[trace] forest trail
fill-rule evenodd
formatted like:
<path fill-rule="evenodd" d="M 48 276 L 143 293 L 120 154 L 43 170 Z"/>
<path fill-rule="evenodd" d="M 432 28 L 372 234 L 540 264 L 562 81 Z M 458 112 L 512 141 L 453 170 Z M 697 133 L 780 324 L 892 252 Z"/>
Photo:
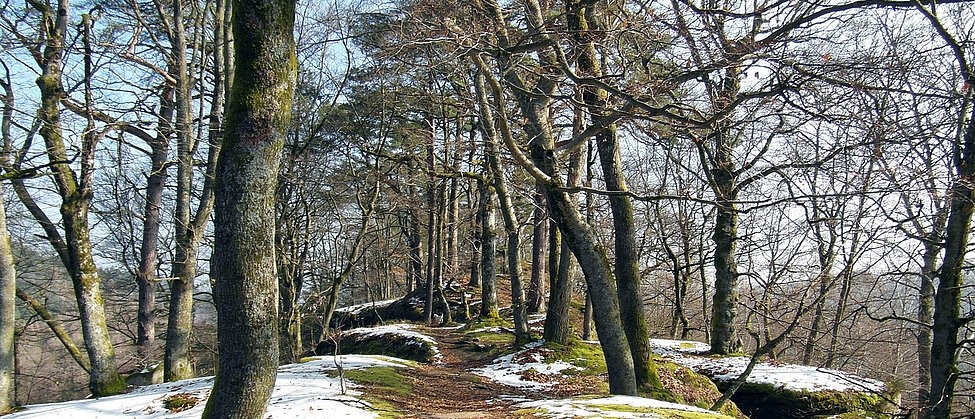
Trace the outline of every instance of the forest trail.
<path fill-rule="evenodd" d="M 382 394 L 383 398 L 392 403 L 409 418 L 510 418 L 518 416 L 513 405 L 523 401 L 540 398 L 538 394 L 533 395 L 521 389 L 494 382 L 487 378 L 473 374 L 471 370 L 491 363 L 496 354 L 489 351 L 479 351 L 455 328 L 441 328 L 417 327 L 417 330 L 435 339 L 442 355 L 442 361 L 431 365 L 420 365 L 415 368 L 402 370 L 402 374 L 411 380 L 412 392 L 404 396 Z"/>

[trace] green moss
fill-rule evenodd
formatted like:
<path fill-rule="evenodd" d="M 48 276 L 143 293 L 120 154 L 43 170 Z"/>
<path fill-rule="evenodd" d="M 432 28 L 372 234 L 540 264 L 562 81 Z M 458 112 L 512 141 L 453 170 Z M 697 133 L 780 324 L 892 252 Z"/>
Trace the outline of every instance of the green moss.
<path fill-rule="evenodd" d="M 408 378 L 400 374 L 397 367 L 373 367 L 344 371 L 344 377 L 356 383 L 365 384 L 383 389 L 385 393 L 391 393 L 401 396 L 407 396 L 413 389 L 412 384 Z"/>
<path fill-rule="evenodd" d="M 662 380 L 665 384 L 665 394 L 656 395 L 652 394 L 641 394 L 644 396 L 707 409 L 720 397 L 721 393 L 715 384 L 707 377 L 683 366 L 662 358 L 655 356 L 654 360 Z M 718 411 L 725 415 L 733 417 L 744 418 L 745 416 L 734 402 L 728 402 Z"/>
<path fill-rule="evenodd" d="M 474 321 L 468 322 L 462 330 L 471 331 L 484 328 L 501 327 L 512 328 L 514 327 L 512 321 L 506 319 L 501 317 L 483 317 Z"/>
<path fill-rule="evenodd" d="M 390 419 L 402 417 L 404 416 L 404 412 L 396 407 L 396 406 L 379 397 L 373 396 L 364 396 L 360 398 L 370 404 L 369 408 L 374 411 L 379 419 Z"/>
<path fill-rule="evenodd" d="M 115 395 L 123 393 L 126 389 L 127 385 L 121 375 L 116 372 L 110 375 L 106 381 L 96 383 L 96 388 L 92 390 L 95 397 L 101 397 Z"/>
<path fill-rule="evenodd" d="M 568 370 L 564 373 L 571 374 L 596 375 L 606 373 L 607 368 L 603 352 L 599 345 L 586 343 L 580 340 L 572 338 L 566 345 L 551 342 L 547 342 L 542 346 L 553 351 L 546 355 L 545 362 L 551 363 L 560 360 L 582 368 L 582 370 Z"/>
<path fill-rule="evenodd" d="M 170 413 L 178 413 L 192 408 L 199 403 L 200 399 L 189 393 L 178 393 L 166 397 L 163 401 L 163 405 Z"/>
<path fill-rule="evenodd" d="M 770 384 L 745 383 L 736 393 L 733 399 L 742 410 L 756 417 L 773 417 L 769 414 L 775 411 L 775 416 L 782 417 L 796 416 L 811 417 L 819 415 L 826 416 L 844 414 L 851 414 L 855 417 L 886 417 L 888 403 L 881 395 L 852 391 L 815 391 L 817 392 L 787 390 Z M 728 385 L 722 382 L 719 387 Z"/>

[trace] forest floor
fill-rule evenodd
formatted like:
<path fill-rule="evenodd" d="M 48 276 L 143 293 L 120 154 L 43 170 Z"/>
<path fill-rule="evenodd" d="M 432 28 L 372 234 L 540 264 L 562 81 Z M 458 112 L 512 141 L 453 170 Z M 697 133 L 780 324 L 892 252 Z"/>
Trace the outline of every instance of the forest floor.
<path fill-rule="evenodd" d="M 376 394 L 395 406 L 408 417 L 423 418 L 509 418 L 517 416 L 513 404 L 535 398 L 524 390 L 494 382 L 487 378 L 472 373 L 471 370 L 491 363 L 494 357 L 491 352 L 479 351 L 461 334 L 454 328 L 423 328 L 417 330 L 435 339 L 443 359 L 434 365 L 421 364 L 415 368 L 402 370 L 401 374 L 409 378 L 412 391 L 405 395 L 389 394 Z M 365 385 L 364 392 L 369 393 L 374 390 Z"/>

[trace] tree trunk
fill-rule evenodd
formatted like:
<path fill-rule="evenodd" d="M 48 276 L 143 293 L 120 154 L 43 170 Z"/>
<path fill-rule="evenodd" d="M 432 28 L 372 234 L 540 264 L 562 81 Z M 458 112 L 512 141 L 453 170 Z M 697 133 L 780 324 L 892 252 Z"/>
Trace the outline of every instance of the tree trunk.
<path fill-rule="evenodd" d="M 193 136 L 192 81 L 186 57 L 187 47 L 183 20 L 186 6 L 181 0 L 174 2 L 174 22 L 176 41 L 174 48 L 174 60 L 178 66 L 176 111 L 177 115 L 177 156 L 176 229 L 175 233 L 176 251 L 173 267 L 164 364 L 164 376 L 166 381 L 177 381 L 195 376 L 195 370 L 189 357 L 193 322 L 193 297 L 197 273 L 198 251 L 213 204 L 214 178 L 221 145 L 225 80 L 229 77 L 232 66 L 225 62 L 229 50 L 214 48 L 214 86 L 211 94 L 211 109 L 209 117 L 209 147 L 205 178 L 200 200 L 194 217 L 191 212 L 194 158 L 193 153 L 199 143 Z M 227 4 L 225 0 L 219 0 L 217 4 L 214 37 L 214 43 L 218 45 L 228 38 L 225 20 Z"/>
<path fill-rule="evenodd" d="M 146 198 L 138 269 L 136 279 L 139 295 L 137 342 L 141 356 L 146 360 L 152 359 L 152 348 L 155 337 L 155 305 L 156 275 L 158 252 L 158 238 L 161 221 L 160 209 L 167 176 L 167 167 L 169 143 L 169 135 L 172 131 L 171 125 L 174 109 L 173 90 L 170 86 L 166 86 L 160 96 L 159 115 L 157 125 L 157 134 L 154 141 L 149 144 L 151 151 L 151 165 L 146 188 Z"/>
<path fill-rule="evenodd" d="M 274 194 L 284 139 L 289 129 L 292 100 L 297 73 L 294 38 L 295 3 L 291 0 L 266 0 L 253 2 L 235 2 L 233 28 L 235 43 L 235 80 L 227 107 L 224 155 L 219 159 L 215 192 L 214 247 L 211 272 L 215 280 L 214 299 L 217 306 L 219 360 L 213 389 L 203 414 L 203 418 L 259 417 L 263 415 L 275 381 L 278 363 L 277 278 L 275 272 L 274 239 Z"/>
<path fill-rule="evenodd" d="M 959 376 L 958 363 L 958 331 L 964 324 L 960 316 L 961 303 L 962 273 L 967 251 L 972 216 L 975 209 L 975 187 L 971 184 L 975 174 L 975 108 L 970 105 L 971 113 L 960 139 L 954 161 L 957 179 L 952 186 L 950 210 L 945 231 L 944 254 L 938 274 L 938 284 L 934 298 L 933 331 L 931 350 L 931 389 L 925 418 L 946 418 L 951 416 L 955 384 Z M 975 77 L 968 73 L 968 83 L 975 82 Z"/>
<path fill-rule="evenodd" d="M 737 335 L 736 317 L 739 294 L 737 290 L 738 276 L 735 253 L 737 236 L 738 213 L 735 202 L 736 195 L 733 191 L 735 186 L 733 166 L 730 161 L 730 149 L 718 153 L 718 158 L 721 165 L 711 170 L 715 190 L 718 196 L 717 200 L 715 224 L 712 239 L 715 243 L 714 258 L 715 277 L 710 334 L 711 353 L 722 355 L 737 352 L 741 349 L 741 342 Z M 726 149 L 717 139 L 718 149 Z M 720 137 L 725 134 L 716 134 Z"/>
<path fill-rule="evenodd" d="M 507 238 L 506 250 L 508 273 L 511 284 L 511 300 L 515 333 L 515 344 L 519 345 L 526 342 L 528 337 L 528 330 L 525 299 L 525 294 L 521 280 L 520 245 L 519 224 L 511 196 L 504 178 L 499 159 L 500 149 L 498 143 L 498 134 L 494 124 L 494 117 L 489 105 L 484 85 L 484 75 L 480 74 L 475 77 L 475 90 L 482 122 L 481 127 L 485 137 L 485 151 L 493 185 L 499 201 Z"/>
<path fill-rule="evenodd" d="M 425 119 L 430 130 L 429 135 L 429 141 L 427 145 L 427 170 L 428 174 L 427 191 L 427 259 L 425 288 L 426 292 L 426 298 L 424 306 L 424 313 L 425 323 L 429 325 L 433 323 L 433 312 L 435 285 L 434 277 L 436 272 L 435 265 L 436 261 L 436 245 L 435 241 L 436 225 L 436 185 L 435 136 L 435 128 L 432 116 L 428 114 Z"/>
<path fill-rule="evenodd" d="M 549 263 L 550 277 L 550 290 L 549 303 L 546 314 L 544 333 L 544 338 L 548 341 L 567 344 L 572 336 L 571 332 L 570 313 L 573 281 L 572 276 L 572 255 L 567 242 L 562 240 L 557 223 L 550 221 Z M 567 179 L 567 186 L 572 187 L 578 186 L 581 176 L 582 150 L 578 147 L 570 151 Z M 578 133 L 581 129 L 581 112 L 577 112 L 577 127 L 573 130 Z M 583 324 L 583 333 L 586 334 L 589 328 L 589 324 Z M 575 206 L 576 199 L 574 194 L 569 196 Z"/>
<path fill-rule="evenodd" d="M 931 364 L 933 309 L 935 290 L 934 285 L 937 273 L 937 258 L 940 248 L 938 241 L 940 234 L 923 242 L 924 252 L 922 257 L 923 263 L 920 278 L 918 302 L 918 320 L 919 324 L 917 333 L 918 353 L 918 405 L 923 407 L 929 403 L 931 388 Z"/>
<path fill-rule="evenodd" d="M 526 301 L 528 313 L 539 313 L 544 306 L 545 300 L 544 296 L 545 290 L 545 285 L 542 278 L 546 270 L 546 246 L 548 239 L 548 219 L 544 211 L 544 199 L 540 192 L 537 192 L 534 197 L 534 201 L 535 207 L 533 212 L 532 257 L 532 261 L 531 276 Z"/>
<path fill-rule="evenodd" d="M 495 263 L 496 241 L 496 222 L 494 198 L 494 189 L 490 182 L 479 182 L 480 192 L 479 211 L 482 215 L 481 224 L 481 290 L 482 297 L 480 309 L 480 315 L 482 319 L 499 317 L 498 311 L 497 288 L 497 275 Z M 485 173 L 490 176 L 490 168 L 485 157 Z"/>
<path fill-rule="evenodd" d="M 7 226 L 2 189 L 0 186 L 0 414 L 9 412 L 16 404 L 15 394 L 16 384 L 15 346 L 16 310 L 16 274 L 10 236 Z"/>
<path fill-rule="evenodd" d="M 638 386 L 649 385 L 657 389 L 662 388 L 650 355 L 649 334 L 640 287 L 639 256 L 635 237 L 636 231 L 632 206 L 628 196 L 621 194 L 613 194 L 608 197 L 614 223 L 615 273 L 622 322 L 633 359 Z M 601 89 L 583 86 L 583 102 L 589 107 L 592 124 L 605 127 L 595 135 L 595 140 L 606 187 L 608 191 L 626 192 L 627 188 L 619 151 L 619 143 L 615 125 L 607 109 L 607 93 Z M 600 79 L 602 73 L 592 37 L 599 36 L 589 28 L 597 29 L 595 5 L 584 5 L 571 0 L 566 3 L 568 26 L 578 44 L 577 67 L 580 74 Z"/>
<path fill-rule="evenodd" d="M 61 67 L 70 3 L 66 0 L 59 0 L 57 9 L 52 9 L 44 3 L 31 3 L 42 15 L 43 25 L 54 24 L 48 30 L 43 56 L 42 71 L 36 82 L 40 90 L 41 106 L 39 112 L 41 123 L 40 133 L 45 143 L 53 177 L 62 201 L 60 209 L 64 231 L 64 259 L 68 262 L 65 267 L 71 276 L 77 301 L 86 348 L 91 365 L 89 376 L 89 388 L 96 397 L 116 394 L 125 388 L 125 382 L 118 373 L 114 350 L 107 327 L 98 271 L 93 259 L 88 223 L 88 211 L 92 195 L 92 185 L 94 166 L 94 152 L 98 136 L 90 115 L 83 139 L 80 159 L 80 175 L 72 171 L 66 151 L 60 119 L 60 100 L 64 93 L 61 77 Z M 86 108 L 91 106 L 91 88 L 86 84 Z M 91 66 L 90 57 L 85 56 L 86 74 L 90 75 Z M 86 29 L 91 24 L 86 20 Z"/>
<path fill-rule="evenodd" d="M 474 217 L 474 222 L 471 230 L 472 240 L 470 258 L 470 276 L 467 286 L 477 288 L 481 287 L 480 262 L 482 247 L 481 225 L 484 217 L 480 204 L 480 197 L 478 194 L 478 202 Z M 479 195 L 482 188 L 483 181 L 477 179 L 477 189 Z"/>

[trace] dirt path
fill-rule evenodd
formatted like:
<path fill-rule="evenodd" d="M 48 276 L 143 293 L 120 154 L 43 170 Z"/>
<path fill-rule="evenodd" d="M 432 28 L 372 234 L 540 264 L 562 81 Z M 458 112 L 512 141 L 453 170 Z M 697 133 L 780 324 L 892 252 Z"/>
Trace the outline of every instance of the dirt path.
<path fill-rule="evenodd" d="M 417 368 L 402 372 L 412 379 L 413 391 L 409 396 L 388 398 L 406 413 L 405 417 L 418 418 L 505 418 L 518 417 L 512 405 L 520 401 L 538 398 L 519 389 L 496 383 L 470 372 L 471 369 L 491 363 L 493 356 L 488 352 L 478 351 L 451 328 L 418 328 L 417 330 L 436 339 L 443 358 L 442 363 L 435 365 L 422 365 Z"/>

